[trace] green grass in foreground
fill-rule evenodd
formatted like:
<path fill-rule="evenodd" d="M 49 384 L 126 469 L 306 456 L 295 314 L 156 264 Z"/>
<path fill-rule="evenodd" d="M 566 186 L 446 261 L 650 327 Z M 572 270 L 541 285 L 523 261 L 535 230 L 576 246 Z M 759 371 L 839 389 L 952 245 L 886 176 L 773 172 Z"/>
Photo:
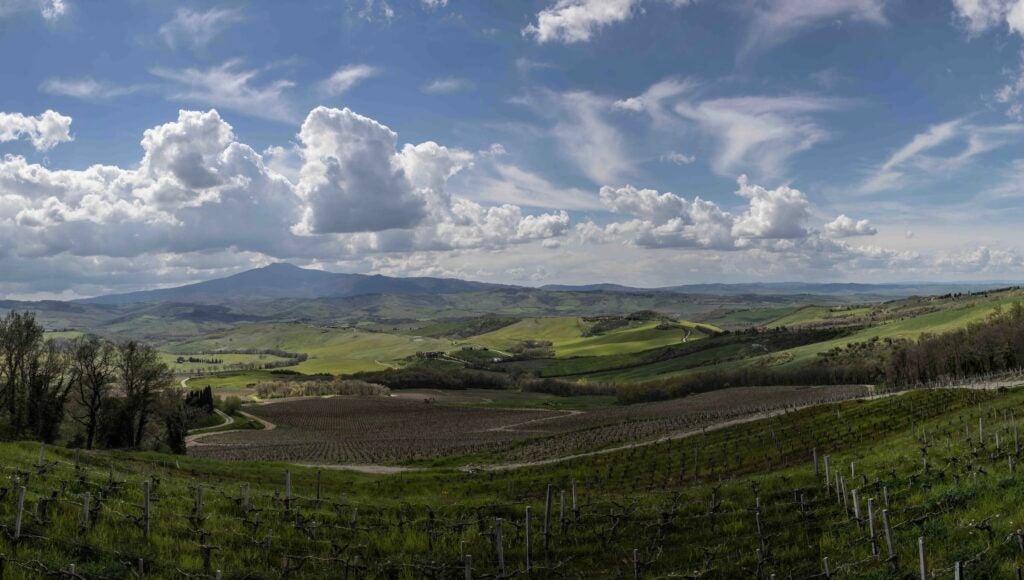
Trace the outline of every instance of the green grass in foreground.
<path fill-rule="evenodd" d="M 127 577 L 142 558 L 147 577 L 204 576 L 223 569 L 225 578 L 333 577 L 356 576 L 405 578 L 461 576 L 469 554 L 476 578 L 498 574 L 497 518 L 502 518 L 502 548 L 507 576 L 525 574 L 524 509 L 532 508 L 532 559 L 535 575 L 598 578 L 633 577 L 636 568 L 643 578 L 689 575 L 710 578 L 817 576 L 826 556 L 836 577 L 899 578 L 916 574 L 918 536 L 925 537 L 928 569 L 946 577 L 955 560 L 968 562 L 967 577 L 1010 577 L 1024 559 L 1013 534 L 1024 516 L 1024 480 L 1015 469 L 1014 434 L 1019 427 L 1024 391 L 1001 394 L 960 391 L 933 391 L 806 409 L 681 440 L 507 472 L 477 473 L 431 470 L 378 477 L 325 470 L 320 477 L 321 501 L 316 501 L 316 470 L 278 464 L 224 463 L 146 453 L 84 452 L 76 470 L 73 450 L 47 449 L 44 466 L 37 467 L 37 443 L 0 444 L 0 467 L 6 482 L 0 517 L 8 533 L 0 542 L 7 578 L 29 578 L 68 569 L 70 563 L 85 577 Z M 877 523 L 887 493 L 896 549 L 895 559 L 888 561 L 884 540 L 875 538 L 883 557 L 873 559 L 866 513 L 867 499 L 874 498 Z M 847 490 L 858 489 L 861 519 L 854 519 L 850 495 L 844 507 L 810 463 L 812 447 L 846 479 Z M 142 481 L 150 482 L 153 500 L 150 538 L 141 528 Z M 17 488 L 27 488 L 21 539 L 12 539 Z M 550 537 L 542 532 L 546 486 L 553 485 Z M 84 527 L 82 504 L 85 492 L 91 497 L 89 525 Z M 286 503 L 285 472 L 291 472 L 292 499 Z M 204 508 L 195 510 L 200 487 Z M 978 437 L 978 418 L 983 419 L 983 437 Z"/>

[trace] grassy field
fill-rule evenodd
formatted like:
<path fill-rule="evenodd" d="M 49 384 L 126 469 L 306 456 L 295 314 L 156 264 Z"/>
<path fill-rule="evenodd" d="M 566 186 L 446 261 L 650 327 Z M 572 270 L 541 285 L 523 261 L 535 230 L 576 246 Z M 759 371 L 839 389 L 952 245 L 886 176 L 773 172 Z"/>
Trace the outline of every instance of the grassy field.
<path fill-rule="evenodd" d="M 462 577 L 468 564 L 475 577 L 525 576 L 528 557 L 533 575 L 602 578 L 641 577 L 821 577 L 826 561 L 833 578 L 900 578 L 918 575 L 920 537 L 925 545 L 924 565 L 939 577 L 950 577 L 955 561 L 966 563 L 966 578 L 1011 578 L 1024 559 L 1016 540 L 1024 509 L 1014 498 L 1024 494 L 1024 482 L 1015 472 L 1020 450 L 1014 445 L 1024 394 L 1019 390 L 1002 394 L 951 390 L 915 392 L 885 399 L 824 405 L 657 444 L 507 471 L 474 473 L 437 469 L 373 476 L 268 463 L 229 463 L 148 453 L 82 452 L 77 469 L 74 451 L 48 448 L 40 466 L 38 443 L 0 443 L 0 468 L 9 484 L 0 514 L 8 532 L 2 540 L 6 578 L 57 576 L 71 565 L 84 577 L 127 577 L 142 567 L 147 577 L 211 576 L 220 569 L 226 578 L 297 578 L 352 577 Z M 14 540 L 18 489 L 26 488 L 20 536 Z M 145 533 L 143 482 L 151 489 L 150 534 Z M 545 493 L 551 493 L 549 534 L 544 532 Z M 526 507 L 532 512 L 529 547 L 524 533 Z M 86 492 L 92 500 L 87 524 L 82 507 Z M 888 519 L 893 552 L 885 540 Z M 832 472 L 822 472 L 828 455 Z"/>
<path fill-rule="evenodd" d="M 243 390 L 262 382 L 287 379 L 288 375 L 273 374 L 269 371 L 230 371 L 208 376 L 194 377 L 189 379 L 187 385 L 192 388 L 199 388 L 207 386 L 221 391 L 226 390 Z"/>
<path fill-rule="evenodd" d="M 791 367 L 814 362 L 821 353 L 853 343 L 886 338 L 918 340 L 922 335 L 949 332 L 983 320 L 998 310 L 1005 311 L 1023 298 L 1018 291 L 956 301 L 920 299 L 898 301 L 877 307 L 869 314 L 877 319 L 873 324 L 842 337 L 766 354 L 748 345 L 725 345 L 719 348 L 679 356 L 646 364 L 623 364 L 618 368 L 602 369 L 603 363 L 612 363 L 614 358 L 568 361 L 568 365 L 554 365 L 545 369 L 542 373 L 556 373 L 559 368 L 570 369 L 574 366 L 589 380 L 621 382 L 633 382 L 684 375 L 711 369 L 734 368 L 739 365 L 761 365 Z M 861 308 L 833 312 L 830 307 L 807 307 L 788 315 L 789 326 L 813 325 L 817 322 L 828 322 L 848 316 L 848 312 L 855 312 L 857 317 L 869 315 Z M 621 362 L 635 362 L 639 357 L 619 356 Z"/>
<path fill-rule="evenodd" d="M 851 320 L 868 314 L 872 311 L 872 307 L 850 307 L 842 306 L 836 307 L 814 306 L 807 306 L 773 320 L 765 326 L 769 328 L 798 325 L 817 324 L 828 322 Z"/>
<path fill-rule="evenodd" d="M 813 359 L 818 353 L 855 342 L 861 342 L 877 338 L 911 339 L 916 340 L 924 334 L 938 334 L 962 328 L 972 323 L 983 321 L 998 309 L 1004 310 L 1023 299 L 1018 294 L 989 300 L 984 300 L 958 307 L 954 306 L 919 315 L 896 319 L 865 329 L 847 337 L 796 348 L 786 352 L 788 364 L 799 364 Z"/>
<path fill-rule="evenodd" d="M 723 328 L 744 328 L 754 326 L 762 326 L 789 315 L 802 307 L 785 306 L 781 307 L 740 310 L 736 310 L 720 314 L 713 314 L 707 318 L 707 322 Z"/>
<path fill-rule="evenodd" d="M 73 340 L 85 334 L 79 331 L 69 330 L 71 331 L 47 331 L 44 336 L 48 340 Z"/>
<path fill-rule="evenodd" d="M 206 352 L 219 350 L 256 349 L 276 349 L 308 355 L 309 359 L 292 368 L 306 374 L 323 373 L 341 374 L 377 370 L 392 366 L 399 360 L 421 351 L 444 350 L 452 347 L 451 341 L 446 340 L 366 331 L 349 328 L 329 328 L 297 323 L 287 324 L 256 324 L 246 325 L 227 331 L 206 335 L 199 339 L 179 343 L 166 350 L 173 352 Z"/>
<path fill-rule="evenodd" d="M 589 325 L 578 317 L 546 317 L 542 318 L 527 318 L 498 330 L 466 339 L 468 343 L 477 344 L 500 350 L 506 350 L 524 341 L 533 340 L 548 341 L 552 343 L 556 356 L 560 358 L 613 355 L 637 352 L 683 342 L 684 337 L 689 341 L 698 340 L 717 330 L 714 326 L 683 322 L 678 323 L 677 327 L 665 329 L 658 328 L 661 322 L 639 322 L 592 336 L 584 336 Z"/>
<path fill-rule="evenodd" d="M 161 352 L 160 356 L 163 361 L 171 367 L 173 372 L 177 374 L 184 374 L 195 373 L 199 371 L 208 372 L 218 372 L 231 365 L 261 365 L 266 363 L 279 362 L 286 360 L 285 358 L 266 354 L 222 354 L 218 353 L 196 354 L 181 354 Z M 177 362 L 178 357 L 205 359 L 218 359 L 224 362 L 218 364 L 211 364 L 199 362 Z"/>

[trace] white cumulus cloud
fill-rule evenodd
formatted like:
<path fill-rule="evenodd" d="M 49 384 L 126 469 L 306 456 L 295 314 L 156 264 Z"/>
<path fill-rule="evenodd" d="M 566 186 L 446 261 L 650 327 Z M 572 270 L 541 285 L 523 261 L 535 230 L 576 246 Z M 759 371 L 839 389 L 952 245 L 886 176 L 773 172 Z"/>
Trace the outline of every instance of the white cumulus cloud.
<path fill-rule="evenodd" d="M 827 223 L 824 227 L 824 232 L 828 237 L 837 238 L 841 238 L 859 236 L 871 236 L 877 234 L 878 230 L 866 219 L 856 220 L 845 215 L 841 214 L 831 222 Z"/>
<path fill-rule="evenodd" d="M 53 111 L 48 110 L 37 116 L 29 116 L 19 113 L 12 113 L 0 112 L 0 142 L 8 142 L 23 138 L 27 138 L 38 151 L 46 151 L 61 143 L 68 142 L 73 140 L 70 130 L 72 118 Z"/>

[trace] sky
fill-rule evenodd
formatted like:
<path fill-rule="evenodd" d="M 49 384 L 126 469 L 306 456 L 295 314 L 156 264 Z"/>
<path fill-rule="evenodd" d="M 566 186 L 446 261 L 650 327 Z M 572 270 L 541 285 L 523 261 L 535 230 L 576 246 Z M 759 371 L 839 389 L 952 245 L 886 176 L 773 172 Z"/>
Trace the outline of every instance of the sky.
<path fill-rule="evenodd" d="M 1024 0 L 311 0 L 307 2 L 0 0 L 0 152 L 0 298 L 63 299 L 183 284 L 283 261 L 329 271 L 448 277 L 527 285 L 611 282 L 646 287 L 708 282 L 837 281 L 862 282 L 1024 280 Z"/>

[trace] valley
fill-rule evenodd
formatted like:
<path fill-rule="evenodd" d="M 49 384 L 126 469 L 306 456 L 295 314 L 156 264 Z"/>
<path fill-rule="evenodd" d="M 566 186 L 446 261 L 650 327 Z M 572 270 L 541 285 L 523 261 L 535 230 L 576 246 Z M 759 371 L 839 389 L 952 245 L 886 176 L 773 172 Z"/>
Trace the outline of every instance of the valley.
<path fill-rule="evenodd" d="M 593 577 L 677 577 L 682 569 L 695 578 L 818 577 L 826 565 L 832 577 L 901 577 L 924 564 L 937 571 L 965 561 L 974 575 L 994 577 L 1012 573 L 1020 556 L 1011 546 L 991 539 L 1014 536 L 1019 515 L 998 499 L 1021 488 L 1016 474 L 1024 388 L 1024 292 L 1018 287 L 972 289 L 929 296 L 890 296 L 881 288 L 846 295 L 824 287 L 821 294 L 732 293 L 692 295 L 669 290 L 484 288 L 437 280 L 403 284 L 408 293 L 291 296 L 268 274 L 305 275 L 277 267 L 254 278 L 271 288 L 240 295 L 225 281 L 184 292 L 196 303 L 163 301 L 175 292 L 76 302 L 3 303 L 8 312 L 33 311 L 45 329 L 43 344 L 77 353 L 88 344 L 109 344 L 116 362 L 138 348 L 152 350 L 151 368 L 167 380 L 142 443 L 118 448 L 102 424 L 96 447 L 82 449 L 79 398 L 51 444 L 0 442 L 7 487 L 0 486 L 0 520 L 21 528 L 0 566 L 11 577 L 76 574 L 85 577 L 121 577 L 129 569 L 152 576 L 246 577 Z M 111 391 L 105 404 L 114 410 L 132 400 Z"/>

